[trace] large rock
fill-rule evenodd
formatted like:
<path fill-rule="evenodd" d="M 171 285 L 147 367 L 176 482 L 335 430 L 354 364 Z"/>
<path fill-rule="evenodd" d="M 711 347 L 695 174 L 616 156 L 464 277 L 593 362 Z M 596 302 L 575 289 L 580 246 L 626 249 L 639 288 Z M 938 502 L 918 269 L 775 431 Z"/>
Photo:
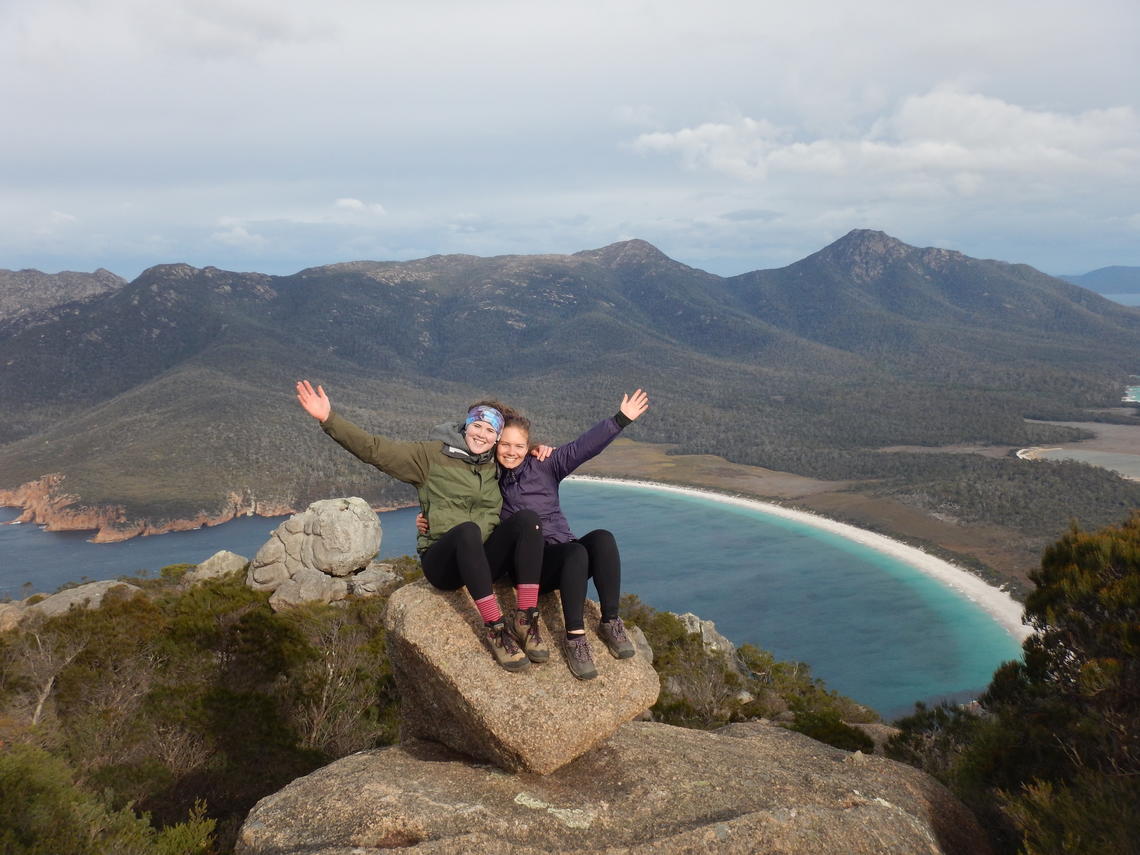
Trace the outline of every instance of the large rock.
<path fill-rule="evenodd" d="M 241 570 L 249 564 L 249 560 L 245 557 L 227 550 L 220 550 L 185 574 L 183 581 L 188 584 L 192 584 L 209 579 L 219 578 Z"/>
<path fill-rule="evenodd" d="M 692 613 L 686 613 L 676 615 L 690 635 L 695 634 L 700 636 L 706 652 L 723 654 L 730 663 L 734 661 L 736 654 L 736 646 L 716 629 L 714 621 L 704 620 Z"/>
<path fill-rule="evenodd" d="M 661 855 L 692 853 L 798 855 L 868 855 L 925 853 L 955 855 L 983 855 L 991 851 L 975 819 L 945 788 L 919 770 L 878 757 L 846 753 L 782 728 L 762 724 L 734 725 L 714 733 L 638 721 L 623 726 L 608 742 L 547 777 L 529 773 L 510 774 L 465 760 L 434 744 L 415 741 L 397 747 L 356 753 L 296 781 L 254 806 L 239 835 L 237 855 L 370 855 L 397 848 L 406 853 L 527 855 L 556 852 Z"/>
<path fill-rule="evenodd" d="M 20 605 L 13 603 L 0 603 L 0 632 L 7 632 L 17 627 L 25 619 L 25 609 Z"/>
<path fill-rule="evenodd" d="M 586 624 L 599 675 L 594 680 L 577 681 L 568 669 L 559 640 L 565 635 L 557 593 L 541 599 L 542 631 L 552 646 L 551 660 L 518 673 L 507 672 L 495 663 L 483 639 L 483 625 L 466 591 L 440 592 L 422 580 L 398 589 L 390 599 L 385 616 L 390 657 L 401 700 L 402 736 L 433 740 L 469 756 L 485 760 L 505 769 L 549 773 L 574 759 L 613 734 L 619 726 L 639 715 L 657 701 L 659 677 L 644 656 L 615 661 L 595 635 L 600 614 L 595 603 L 587 601 Z M 513 607 L 513 592 L 500 588 L 500 604 Z"/>
<path fill-rule="evenodd" d="M 270 602 L 275 609 L 308 601 L 329 602 L 347 596 L 353 574 L 366 567 L 379 550 L 382 532 L 379 518 L 363 499 L 354 497 L 318 501 L 278 526 L 250 563 L 246 578 L 247 585 L 253 589 L 273 592 Z"/>
<path fill-rule="evenodd" d="M 403 580 L 393 569 L 393 565 L 385 562 L 372 561 L 366 568 L 350 576 L 348 593 L 353 596 L 368 597 L 388 593 L 400 586 Z"/>
<path fill-rule="evenodd" d="M 54 617 L 66 613 L 73 608 L 94 609 L 99 608 L 108 594 L 131 596 L 142 589 L 134 585 L 114 580 L 106 580 L 85 584 L 70 588 L 49 596 L 35 604 L 26 608 L 27 615 L 35 615 L 43 617 Z"/>

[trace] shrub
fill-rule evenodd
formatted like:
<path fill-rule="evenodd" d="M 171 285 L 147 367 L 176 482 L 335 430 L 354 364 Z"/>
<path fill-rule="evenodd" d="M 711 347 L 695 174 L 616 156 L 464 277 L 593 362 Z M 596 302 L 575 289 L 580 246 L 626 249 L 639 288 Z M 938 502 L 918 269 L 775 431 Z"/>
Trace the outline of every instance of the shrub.
<path fill-rule="evenodd" d="M 102 855 L 109 852 L 125 855 L 194 855 L 210 851 L 214 822 L 204 817 L 204 805 L 197 805 L 186 822 L 160 830 L 153 829 L 145 816 L 138 816 L 128 809 L 113 810 L 75 783 L 72 771 L 63 761 L 38 748 L 26 745 L 16 745 L 0 751 L 0 850 L 9 855 Z"/>

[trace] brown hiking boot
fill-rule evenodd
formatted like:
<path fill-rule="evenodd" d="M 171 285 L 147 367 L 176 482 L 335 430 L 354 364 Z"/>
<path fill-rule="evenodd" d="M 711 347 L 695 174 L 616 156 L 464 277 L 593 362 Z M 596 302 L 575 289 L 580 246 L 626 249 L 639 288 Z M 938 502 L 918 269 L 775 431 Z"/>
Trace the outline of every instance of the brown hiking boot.
<path fill-rule="evenodd" d="M 529 664 L 527 658 L 516 644 L 513 637 L 504 620 L 501 619 L 494 624 L 485 624 L 486 635 L 493 655 L 497 663 L 506 670 L 514 672 L 524 669 Z"/>
<path fill-rule="evenodd" d="M 585 634 L 580 634 L 567 637 L 566 646 L 567 664 L 573 675 L 580 680 L 587 680 L 595 678 L 597 674 L 589 644 Z"/>
<path fill-rule="evenodd" d="M 598 635 L 615 658 L 622 659 L 632 658 L 635 654 L 635 648 L 626 631 L 622 619 L 618 617 L 611 621 L 600 621 L 598 629 Z"/>
<path fill-rule="evenodd" d="M 525 653 L 526 657 L 532 662 L 539 663 L 547 661 L 550 653 L 549 648 L 541 636 L 539 628 L 539 617 L 537 608 L 528 610 L 516 610 L 511 628 L 514 638 Z"/>

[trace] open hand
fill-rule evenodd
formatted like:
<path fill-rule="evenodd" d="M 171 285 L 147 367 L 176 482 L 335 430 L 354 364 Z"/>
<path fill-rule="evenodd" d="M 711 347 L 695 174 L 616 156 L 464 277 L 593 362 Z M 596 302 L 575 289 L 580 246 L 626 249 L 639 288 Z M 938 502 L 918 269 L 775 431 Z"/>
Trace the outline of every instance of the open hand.
<path fill-rule="evenodd" d="M 623 395 L 623 399 L 620 407 L 620 412 L 633 422 L 649 408 L 649 400 L 647 394 L 640 388 L 630 395 Z"/>
<path fill-rule="evenodd" d="M 541 461 L 543 461 L 547 459 L 555 449 L 551 446 L 547 445 L 538 445 L 530 450 L 529 454 Z"/>
<path fill-rule="evenodd" d="M 297 399 L 307 413 L 322 422 L 328 419 L 331 412 L 331 403 L 321 385 L 318 385 L 315 391 L 309 381 L 305 380 L 296 382 Z"/>

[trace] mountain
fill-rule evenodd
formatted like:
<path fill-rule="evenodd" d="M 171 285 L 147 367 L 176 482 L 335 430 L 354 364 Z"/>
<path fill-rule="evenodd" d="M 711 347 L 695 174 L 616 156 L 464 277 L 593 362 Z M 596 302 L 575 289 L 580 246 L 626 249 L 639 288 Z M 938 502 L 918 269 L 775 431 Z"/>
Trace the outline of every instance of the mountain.
<path fill-rule="evenodd" d="M 1026 422 L 1024 418 L 1088 418 L 1085 408 L 1115 406 L 1126 377 L 1140 366 L 1140 313 L 1027 267 L 909 246 L 879 232 L 857 231 L 791 266 L 725 278 L 690 268 L 638 239 L 570 255 L 438 256 L 407 262 L 355 262 L 316 267 L 286 277 L 164 264 L 101 294 L 0 320 L 0 490 L 56 473 L 73 509 L 109 509 L 102 518 L 124 529 L 256 507 L 284 508 L 329 495 L 355 493 L 376 502 L 406 501 L 410 491 L 362 466 L 324 438 L 293 400 L 292 382 L 303 376 L 325 385 L 337 409 L 372 430 L 405 439 L 423 438 L 434 423 L 459 416 L 470 402 L 492 394 L 523 407 L 536 419 L 538 439 L 561 442 L 615 409 L 622 393 L 642 385 L 653 393 L 653 415 L 629 430 L 632 436 L 745 463 L 825 478 L 855 480 L 931 509 L 953 501 L 965 520 L 969 507 L 1008 507 L 1023 527 L 1054 535 L 1066 525 L 1077 491 L 1054 485 L 1032 502 L 1030 468 L 963 455 L 881 453 L 883 446 L 973 443 L 1025 445 L 1073 438 L 1073 429 Z M 1092 523 L 1134 503 L 1127 486 L 1083 474 Z M 973 499 L 961 498 L 962 481 L 992 485 Z"/>
<path fill-rule="evenodd" d="M 1140 267 L 1116 266 L 1109 266 L 1079 275 L 1068 275 L 1059 277 L 1066 281 L 1102 294 L 1140 294 Z"/>
<path fill-rule="evenodd" d="M 48 274 L 28 269 L 18 271 L 0 270 L 0 321 L 11 320 L 23 315 L 40 313 L 65 304 L 113 291 L 126 284 L 126 280 L 100 267 L 95 273 L 81 273 L 66 271 L 56 274 Z"/>

